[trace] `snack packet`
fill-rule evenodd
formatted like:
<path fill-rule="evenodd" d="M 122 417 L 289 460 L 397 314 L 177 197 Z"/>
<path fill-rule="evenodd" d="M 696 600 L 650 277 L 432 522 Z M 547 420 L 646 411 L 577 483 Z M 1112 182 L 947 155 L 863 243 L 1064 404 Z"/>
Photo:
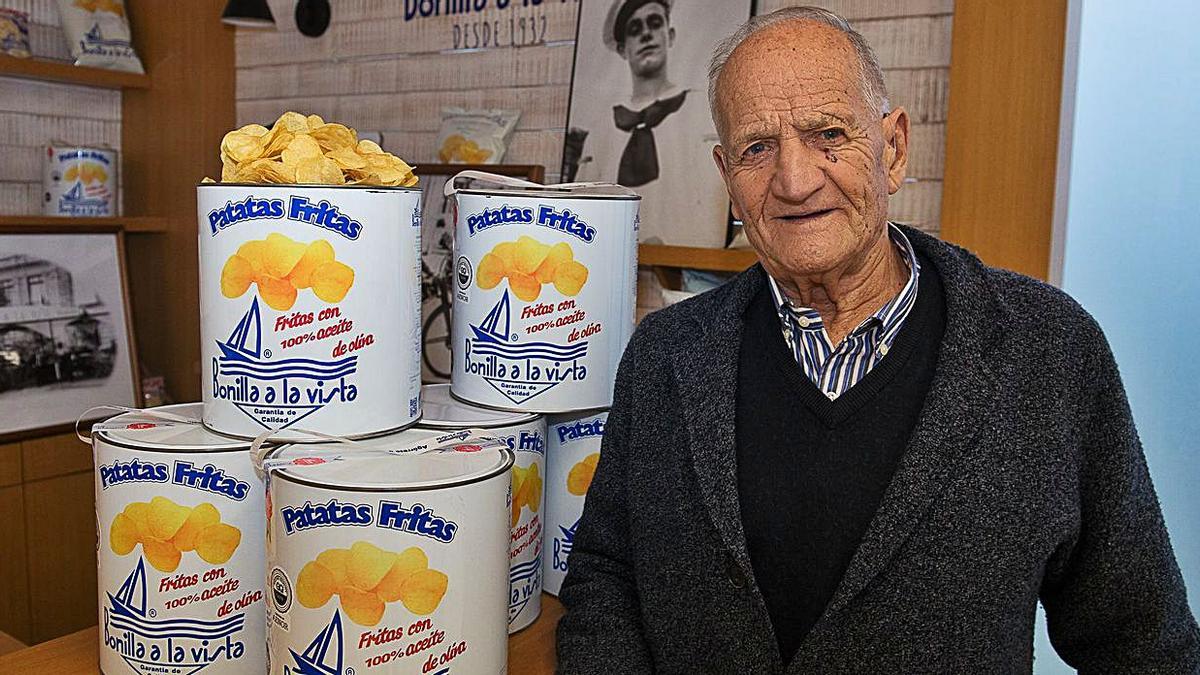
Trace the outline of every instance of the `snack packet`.
<path fill-rule="evenodd" d="M 57 0 L 63 29 L 67 37 L 76 65 L 132 72 L 140 74 L 144 72 L 143 66 L 132 46 L 130 29 L 123 0 Z"/>
<path fill-rule="evenodd" d="M 520 117 L 520 111 L 497 109 L 470 110 L 457 107 L 442 108 L 442 123 L 438 138 L 438 155 L 441 163 L 499 164 L 507 149 L 508 141 Z"/>
<path fill-rule="evenodd" d="M 30 58 L 28 23 L 28 14 L 14 9 L 0 8 L 0 53 L 19 58 Z"/>

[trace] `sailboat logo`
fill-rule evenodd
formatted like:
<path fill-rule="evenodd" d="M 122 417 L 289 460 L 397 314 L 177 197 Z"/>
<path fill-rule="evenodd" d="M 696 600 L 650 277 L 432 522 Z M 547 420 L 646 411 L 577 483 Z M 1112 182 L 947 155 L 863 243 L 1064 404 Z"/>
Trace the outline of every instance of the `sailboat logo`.
<path fill-rule="evenodd" d="M 238 323 L 226 341 L 217 343 L 220 355 L 216 360 L 214 376 L 234 378 L 234 383 L 218 387 L 220 398 L 229 398 L 246 415 L 265 428 L 286 428 L 323 407 L 330 399 L 323 389 L 304 388 L 305 395 L 289 402 L 287 395 L 289 388 L 296 388 L 298 382 L 339 380 L 353 375 L 357 370 L 357 354 L 330 361 L 301 358 L 270 360 L 263 357 L 271 354 L 262 347 L 261 313 L 256 295 L 250 307 Z M 271 386 L 279 382 L 282 395 L 276 398 L 273 392 L 265 399 L 250 395 L 250 387 Z"/>
<path fill-rule="evenodd" d="M 511 593 L 508 614 L 510 624 L 515 618 L 530 602 L 536 594 L 531 591 L 536 588 L 542 572 L 542 558 L 540 554 L 533 560 L 513 566 L 510 570 L 510 585 Z"/>
<path fill-rule="evenodd" d="M 146 609 L 146 577 L 144 561 L 141 557 L 116 594 L 106 593 L 108 601 L 104 614 L 104 643 L 114 650 L 136 671 L 146 673 L 159 673 L 168 665 L 183 675 L 194 673 L 221 658 L 240 658 L 245 646 L 230 639 L 244 629 L 245 615 L 241 614 L 213 621 L 184 618 L 154 619 L 155 611 Z M 201 648 L 184 648 L 190 641 L 201 642 Z"/>
<path fill-rule="evenodd" d="M 573 540 L 579 523 L 578 520 L 569 528 L 559 526 L 562 535 L 561 537 L 555 536 L 553 542 L 553 566 L 555 570 L 559 570 L 565 572 L 568 568 L 568 559 L 573 547 Z"/>
<path fill-rule="evenodd" d="M 59 207 L 60 213 L 71 215 L 93 215 L 104 212 L 108 207 L 107 190 L 101 185 L 94 190 L 86 189 L 82 181 L 77 181 L 68 191 L 59 197 Z M 89 197 L 89 192 L 97 192 L 99 196 Z"/>
<path fill-rule="evenodd" d="M 516 342 L 516 335 L 511 333 L 511 313 L 509 293 L 506 289 L 501 298 L 478 325 L 470 325 L 473 336 L 468 338 L 466 360 L 470 372 L 479 372 L 491 386 L 515 403 L 520 403 L 549 390 L 575 372 L 575 362 L 586 357 L 588 342 L 583 340 L 568 346 L 545 342 Z"/>
<path fill-rule="evenodd" d="M 295 666 L 285 666 L 285 675 L 341 675 L 343 660 L 343 637 L 340 613 L 336 608 L 331 622 L 317 634 L 304 651 L 299 654 L 289 648 Z"/>

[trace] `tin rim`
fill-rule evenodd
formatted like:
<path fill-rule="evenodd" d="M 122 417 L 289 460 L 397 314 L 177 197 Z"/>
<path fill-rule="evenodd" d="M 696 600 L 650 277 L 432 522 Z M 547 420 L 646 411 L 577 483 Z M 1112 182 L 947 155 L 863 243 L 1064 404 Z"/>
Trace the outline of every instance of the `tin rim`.
<path fill-rule="evenodd" d="M 466 188 L 455 191 L 455 195 L 472 195 L 490 197 L 537 197 L 567 200 L 595 200 L 618 201 L 641 201 L 642 197 L 638 195 L 611 195 L 576 193 L 566 190 L 558 191 L 547 189 L 536 189 L 532 188 L 525 190 L 515 188 L 493 189 L 479 189 Z"/>
<path fill-rule="evenodd" d="M 296 184 L 264 183 L 236 183 L 214 182 L 212 183 L 198 183 L 197 188 L 235 187 L 242 188 L 279 188 L 292 190 L 312 188 L 323 189 L 364 190 L 369 190 L 422 193 L 423 189 L 419 187 L 389 186 L 359 185 Z"/>
<path fill-rule="evenodd" d="M 572 408 L 561 410 L 517 410 L 473 401 L 455 393 L 451 387 L 451 396 L 456 400 L 490 410 L 501 412 L 524 412 L 536 415 L 546 416 L 573 415 L 578 414 L 581 418 L 602 412 L 608 412 L 612 405 L 581 408 Z"/>
<path fill-rule="evenodd" d="M 126 449 L 159 453 L 188 452 L 212 454 L 234 452 L 246 452 L 250 447 L 250 439 L 237 438 L 215 432 L 202 423 L 195 426 L 205 431 L 229 440 L 228 444 L 203 445 L 195 444 L 168 445 L 162 444 L 136 444 L 126 439 L 113 437 L 112 432 L 117 430 L 104 429 L 94 432 L 93 438 L 102 440 L 109 445 Z M 196 403 L 179 403 L 147 409 L 152 410 L 160 409 L 165 411 L 200 405 Z M 129 415 L 136 416 L 138 412 L 125 412 L 105 419 L 104 423 Z"/>
<path fill-rule="evenodd" d="M 419 416 L 412 421 L 400 426 L 361 434 L 343 434 L 339 437 L 354 441 L 374 439 L 380 437 L 402 432 L 414 428 L 423 418 Z M 289 429 L 275 429 L 274 432 L 281 433 L 295 433 L 303 435 L 299 438 L 287 438 L 279 439 L 272 437 L 270 441 L 272 444 L 287 445 L 301 445 L 311 443 L 323 443 L 329 440 L 325 438 L 317 438 L 310 436 L 304 436 L 302 431 Z M 201 424 L 205 430 L 234 441 L 245 442 L 248 449 L 250 444 L 258 436 L 244 436 L 215 429 L 206 420 L 202 419 Z"/>
<path fill-rule="evenodd" d="M 447 489 L 485 482 L 509 472 L 515 463 L 515 452 L 508 448 L 496 448 L 501 457 L 499 465 L 480 474 L 458 479 L 453 479 L 422 485 L 385 486 L 343 485 L 324 483 L 311 479 L 287 474 L 286 470 L 271 471 L 273 476 L 296 484 L 327 490 L 370 493 L 422 492 Z M 272 458 L 295 444 L 273 448 L 267 453 L 266 458 Z"/>
<path fill-rule="evenodd" d="M 426 399 L 422 397 L 422 417 L 415 426 L 441 430 L 458 430 L 470 428 L 499 429 L 536 422 L 543 414 L 527 411 L 506 410 L 478 405 L 464 399 L 454 396 L 451 385 L 447 383 L 437 383 L 421 387 L 423 391 L 427 388 L 445 388 L 451 401 L 491 412 L 500 412 L 513 414 L 516 418 L 509 420 L 497 421 L 489 423 L 483 422 L 458 422 L 442 420 L 431 420 L 426 418 Z"/>

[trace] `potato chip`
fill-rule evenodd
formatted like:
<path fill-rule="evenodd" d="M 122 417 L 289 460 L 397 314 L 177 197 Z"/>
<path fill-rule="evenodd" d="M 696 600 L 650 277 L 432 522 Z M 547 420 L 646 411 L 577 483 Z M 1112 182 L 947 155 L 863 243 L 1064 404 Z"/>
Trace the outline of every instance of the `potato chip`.
<path fill-rule="evenodd" d="M 319 239 L 308 244 L 303 255 L 289 274 L 287 278 L 292 285 L 298 289 L 305 289 L 311 287 L 311 278 L 313 270 L 321 264 L 335 260 L 335 253 L 333 247 L 327 240 Z"/>
<path fill-rule="evenodd" d="M 488 290 L 498 285 L 504 278 L 507 271 L 503 260 L 498 256 L 492 253 L 487 253 L 480 260 L 477 271 L 476 277 L 477 285 L 484 290 Z"/>
<path fill-rule="evenodd" d="M 368 164 L 365 158 L 360 155 L 351 147 L 344 147 L 331 150 L 325 154 L 327 158 L 334 161 L 344 170 L 358 170 L 367 168 Z"/>
<path fill-rule="evenodd" d="M 190 515 L 191 509 L 177 504 L 171 500 L 160 496 L 156 496 L 150 500 L 147 516 L 148 533 L 151 537 L 166 541 L 172 538 Z"/>
<path fill-rule="evenodd" d="M 516 258 L 517 246 L 516 242 L 501 242 L 493 247 L 491 253 L 500 258 L 503 263 L 506 272 L 513 268 Z"/>
<path fill-rule="evenodd" d="M 522 236 L 517 240 L 514 258 L 514 265 L 515 269 L 527 275 L 533 275 L 546 258 L 551 247 L 528 236 Z"/>
<path fill-rule="evenodd" d="M 222 155 L 222 165 L 221 182 L 232 182 L 236 180 L 239 168 L 239 164 L 231 158 Z"/>
<path fill-rule="evenodd" d="M 258 124 L 248 124 L 236 130 L 237 133 L 251 136 L 256 138 L 260 138 L 266 135 L 269 131 L 266 127 Z"/>
<path fill-rule="evenodd" d="M 290 281 L 263 274 L 258 280 L 259 295 L 268 306 L 277 311 L 287 311 L 291 309 L 295 302 L 298 294 L 296 289 Z"/>
<path fill-rule="evenodd" d="M 346 574 L 350 553 L 349 549 L 329 549 L 317 555 L 316 562 L 320 563 L 333 574 L 336 587 L 340 589 L 348 584 Z"/>
<path fill-rule="evenodd" d="M 241 531 L 232 525 L 221 523 L 216 523 L 208 526 L 201 531 L 195 540 L 195 550 L 198 556 L 211 564 L 223 564 L 229 560 L 240 544 L 241 536 Z"/>
<path fill-rule="evenodd" d="M 316 184 L 337 185 L 345 183 L 345 177 L 339 164 L 330 158 L 320 157 L 303 160 L 296 167 L 296 182 L 302 184 Z"/>
<path fill-rule="evenodd" d="M 357 151 L 361 154 L 380 154 L 384 153 L 383 149 L 376 143 L 367 139 L 358 140 Z"/>
<path fill-rule="evenodd" d="M 337 591 L 336 581 L 331 571 L 319 562 L 311 561 L 302 568 L 296 580 L 296 597 L 300 604 L 307 608 L 314 609 L 324 606 Z"/>
<path fill-rule="evenodd" d="M 448 588 L 448 579 L 447 575 L 437 570 L 425 569 L 414 573 L 404 583 L 401 600 L 407 609 L 411 612 L 418 615 L 427 615 L 436 610 Z"/>
<path fill-rule="evenodd" d="M 172 539 L 175 546 L 185 552 L 194 550 L 199 533 L 208 526 L 220 522 L 220 513 L 211 503 L 205 502 L 193 508 L 188 517 Z"/>
<path fill-rule="evenodd" d="M 374 592 L 360 590 L 352 586 L 341 587 L 339 592 L 341 605 L 349 619 L 358 625 L 370 627 L 378 624 L 382 617 L 385 609 L 385 602 Z"/>
<path fill-rule="evenodd" d="M 168 573 L 173 572 L 178 568 L 182 556 L 180 551 L 170 541 L 163 541 L 152 537 L 146 539 L 142 542 L 144 554 L 147 562 L 160 572 Z"/>
<path fill-rule="evenodd" d="M 340 124 L 327 123 L 310 130 L 310 134 L 320 145 L 324 149 L 328 151 L 339 150 L 347 150 L 354 151 L 358 144 L 356 133 L 351 129 Z"/>
<path fill-rule="evenodd" d="M 564 262 L 573 260 L 573 252 L 569 244 L 561 242 L 551 246 L 544 260 L 534 273 L 535 278 L 542 284 L 554 282 L 554 275 L 560 265 Z"/>
<path fill-rule="evenodd" d="M 264 158 L 255 160 L 241 167 L 236 178 L 239 182 L 283 184 L 295 183 L 295 172 L 293 168 L 273 159 Z"/>
<path fill-rule="evenodd" d="M 539 297 L 542 285 L 533 277 L 518 271 L 514 271 L 510 269 L 508 277 L 510 287 L 518 298 L 524 302 L 533 302 Z"/>
<path fill-rule="evenodd" d="M 305 253 L 307 245 L 293 240 L 286 235 L 276 232 L 272 232 L 266 237 L 262 261 L 263 265 L 262 269 L 265 274 L 281 279 L 287 277 Z"/>
<path fill-rule="evenodd" d="M 311 287 L 313 292 L 318 298 L 327 303 L 337 303 L 343 299 L 353 284 L 355 275 L 354 270 L 344 263 L 337 261 L 331 261 L 318 265 L 313 271 L 311 277 Z"/>
<path fill-rule="evenodd" d="M 237 298 L 244 294 L 255 280 L 256 276 L 253 266 L 246 259 L 234 254 L 226 262 L 222 270 L 220 285 L 222 293 L 226 298 Z"/>
<path fill-rule="evenodd" d="M 562 263 L 555 272 L 553 283 L 556 289 L 565 296 L 576 296 L 586 283 L 588 276 L 588 269 L 579 262 L 572 260 Z"/>
<path fill-rule="evenodd" d="M 251 240 L 240 245 L 236 254 L 250 263 L 252 268 L 257 276 L 263 272 L 264 266 L 264 258 L 266 254 L 266 244 L 265 240 Z"/>
<path fill-rule="evenodd" d="M 307 134 L 296 134 L 281 155 L 281 160 L 286 166 L 296 167 L 305 160 L 318 159 L 323 157 L 323 152 L 317 141 Z"/>
<path fill-rule="evenodd" d="M 287 131 L 295 133 L 308 131 L 308 118 L 300 113 L 289 111 L 284 113 L 278 118 L 272 128 L 280 127 Z"/>
<path fill-rule="evenodd" d="M 264 156 L 265 149 L 260 137 L 239 131 L 230 131 L 223 137 L 220 148 L 221 154 L 238 163 L 244 163 Z"/>
<path fill-rule="evenodd" d="M 390 570 L 396 558 L 396 554 L 383 550 L 368 542 L 358 541 L 353 544 L 350 549 L 350 554 L 347 564 L 347 581 L 353 586 L 361 590 L 367 591 L 375 588 Z"/>
<path fill-rule="evenodd" d="M 127 516 L 123 513 L 118 513 L 114 518 L 110 526 L 110 549 L 117 555 L 125 555 L 131 552 L 139 541 L 139 535 L 136 524 Z"/>
<path fill-rule="evenodd" d="M 384 602 L 393 602 L 401 598 L 404 583 L 413 573 L 428 568 L 428 560 L 423 550 L 417 547 L 410 547 L 396 555 L 391 567 L 388 572 L 381 580 L 377 586 L 373 589 Z"/>
<path fill-rule="evenodd" d="M 595 465 L 585 461 L 581 461 L 573 466 L 568 474 L 567 483 L 568 491 L 572 494 L 583 497 L 586 493 L 594 476 L 595 469 Z"/>
<path fill-rule="evenodd" d="M 279 158 L 284 150 L 289 146 L 295 137 L 295 133 L 276 126 L 265 136 L 260 139 L 264 147 L 262 154 L 262 158 Z"/>
<path fill-rule="evenodd" d="M 150 507 L 148 502 L 133 502 L 126 506 L 123 512 L 133 523 L 138 533 L 139 540 L 142 540 L 150 536 L 149 530 L 148 519 Z"/>
<path fill-rule="evenodd" d="M 319 115 L 311 114 L 306 117 L 306 124 L 308 129 L 311 130 L 315 129 L 325 124 L 324 120 Z"/>

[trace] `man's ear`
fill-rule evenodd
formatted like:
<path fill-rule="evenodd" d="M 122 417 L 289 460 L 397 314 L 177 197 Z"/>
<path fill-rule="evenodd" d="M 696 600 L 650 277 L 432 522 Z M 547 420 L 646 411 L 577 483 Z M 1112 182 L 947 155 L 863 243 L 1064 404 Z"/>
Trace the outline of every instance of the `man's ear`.
<path fill-rule="evenodd" d="M 901 107 L 897 107 L 883 119 L 883 127 L 885 144 L 884 153 L 884 164 L 887 169 L 889 194 L 894 194 L 899 190 L 905 179 L 907 170 L 908 152 L 909 119 L 905 110 Z"/>
<path fill-rule="evenodd" d="M 674 42 L 676 33 L 674 27 L 670 27 L 668 33 L 668 47 L 672 47 Z"/>
<path fill-rule="evenodd" d="M 713 157 L 719 171 L 726 186 L 727 192 L 730 198 L 731 209 L 736 220 L 744 220 L 742 212 L 730 189 L 730 178 L 726 164 L 722 146 L 717 144 L 713 149 Z"/>

